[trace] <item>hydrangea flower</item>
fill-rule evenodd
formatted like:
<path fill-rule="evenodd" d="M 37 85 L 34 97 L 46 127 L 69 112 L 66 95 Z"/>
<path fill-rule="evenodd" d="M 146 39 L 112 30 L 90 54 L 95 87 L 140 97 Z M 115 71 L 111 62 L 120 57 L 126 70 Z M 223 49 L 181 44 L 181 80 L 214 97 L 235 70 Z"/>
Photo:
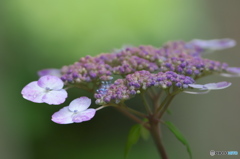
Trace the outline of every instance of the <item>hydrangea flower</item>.
<path fill-rule="evenodd" d="M 67 93 L 65 89 L 63 89 L 64 84 L 62 80 L 56 76 L 46 75 L 47 76 L 42 76 L 38 81 L 34 81 L 25 86 L 22 90 L 21 93 L 23 96 L 23 98 L 36 103 L 46 103 L 52 105 L 58 105 L 64 102 L 67 97 Z"/>
<path fill-rule="evenodd" d="M 90 107 L 91 101 L 88 97 L 81 97 L 72 101 L 69 105 L 61 109 L 57 112 L 55 112 L 52 116 L 52 121 L 59 124 L 65 124 L 76 123 L 80 123 L 86 121 L 87 121 L 93 118 L 96 112 L 96 110 L 91 108 L 89 109 L 88 110 L 89 105 Z"/>
<path fill-rule="evenodd" d="M 226 88 L 230 86 L 230 82 L 223 82 L 203 84 L 198 84 L 197 79 L 214 74 L 229 77 L 240 77 L 240 68 L 236 67 L 230 67 L 225 63 L 203 58 L 202 55 L 207 52 L 225 49 L 235 46 L 236 42 L 231 39 L 202 40 L 196 39 L 189 42 L 179 41 L 168 42 L 161 47 L 155 47 L 147 45 L 138 46 L 138 47 L 129 46 L 107 53 L 103 53 L 93 57 L 89 56 L 83 57 L 71 65 L 62 67 L 61 70 L 55 69 L 47 69 L 37 72 L 41 79 L 30 83 L 22 89 L 22 94 L 25 99 L 38 103 L 59 104 L 64 103 L 67 94 L 63 87 L 65 84 L 68 88 L 75 87 L 80 88 L 93 94 L 99 107 L 95 109 L 89 107 L 92 101 L 87 97 L 81 97 L 74 100 L 67 106 L 52 114 L 52 121 L 59 124 L 63 124 L 80 123 L 92 119 L 95 115 L 96 111 L 111 105 L 142 126 L 149 130 L 153 137 L 158 148 L 161 144 L 159 129 L 160 122 L 166 124 L 162 119 L 162 117 L 168 109 L 171 102 L 176 95 L 182 92 L 193 94 L 205 94 L 212 90 L 218 90 Z M 143 103 L 138 103 L 139 109 L 129 106 L 125 101 L 134 97 L 139 94 Z M 168 158 L 162 147 L 160 151 L 162 158 Z M 173 125 L 168 123 L 172 132 Z M 196 92 L 188 91 L 189 89 L 196 90 Z M 188 143 L 184 143 L 187 147 L 189 151 Z"/>

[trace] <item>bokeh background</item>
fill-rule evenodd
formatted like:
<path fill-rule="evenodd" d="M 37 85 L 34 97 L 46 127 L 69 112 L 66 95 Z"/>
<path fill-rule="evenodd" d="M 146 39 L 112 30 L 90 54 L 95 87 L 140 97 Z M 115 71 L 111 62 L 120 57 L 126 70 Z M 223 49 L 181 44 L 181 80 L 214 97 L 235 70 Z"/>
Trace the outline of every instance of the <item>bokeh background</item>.
<path fill-rule="evenodd" d="M 240 43 L 240 23 L 239 19 L 240 11 L 240 0 L 193 0 L 103 0 L 99 1 L 69 0 L 0 0 L 0 66 L 1 75 L 0 102 L 1 106 L 0 113 L 0 159 L 77 159 L 81 158 L 92 159 L 123 159 L 124 148 L 128 132 L 133 122 L 128 119 L 112 108 L 105 109 L 99 112 L 94 119 L 86 123 L 67 125 L 60 125 L 53 123 L 50 119 L 52 114 L 62 106 L 50 106 L 46 104 L 37 104 L 24 100 L 20 93 L 22 88 L 28 83 L 37 79 L 36 71 L 46 68 L 59 68 L 65 65 L 69 65 L 85 55 L 96 55 L 103 52 L 109 52 L 113 49 L 120 48 L 125 45 L 134 45 L 149 44 L 159 47 L 165 42 L 172 40 L 209 39 L 230 37 Z M 213 91 L 206 95 L 193 95 L 181 94 L 175 99 L 171 106 L 172 115 L 165 115 L 165 119 L 173 122 L 182 132 L 189 141 L 195 159 L 212 158 L 209 154 L 210 150 L 222 151 L 233 150 L 240 152 L 240 137 L 239 115 L 240 109 L 239 101 L 240 89 L 240 78 L 227 79 L 217 76 L 212 76 L 200 80 L 199 82 L 213 82 L 227 80 L 232 82 L 233 86 L 225 90 Z M 170 131 L 163 127 L 164 144 L 171 159 L 187 159 L 188 157 L 185 147 L 172 135 Z M 157 159 L 158 155 L 151 139 L 147 141 L 139 141 L 132 149 L 128 159 Z M 233 66 L 240 66 L 240 44 L 233 48 L 208 55 L 208 58 L 226 62 Z M 92 96 L 84 92 L 72 88 L 67 103 L 77 97 L 84 95 Z M 239 156 L 214 156 L 218 158 L 239 158 Z"/>

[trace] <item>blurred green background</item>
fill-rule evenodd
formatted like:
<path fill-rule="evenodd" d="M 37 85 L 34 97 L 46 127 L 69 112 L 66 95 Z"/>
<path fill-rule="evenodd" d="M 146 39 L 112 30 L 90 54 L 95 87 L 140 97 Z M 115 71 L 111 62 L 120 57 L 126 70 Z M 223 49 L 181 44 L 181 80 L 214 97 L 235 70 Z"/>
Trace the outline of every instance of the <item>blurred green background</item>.
<path fill-rule="evenodd" d="M 67 0 L 0 0 L 0 48 L 1 94 L 0 99 L 1 103 L 0 120 L 0 159 L 77 159 L 81 158 L 92 159 L 123 159 L 124 148 L 128 132 L 133 122 L 126 118 L 114 109 L 110 108 L 99 111 L 93 120 L 85 123 L 68 125 L 60 125 L 53 123 L 50 119 L 52 114 L 62 106 L 50 106 L 46 104 L 37 104 L 24 100 L 20 93 L 22 88 L 28 83 L 37 79 L 36 71 L 46 68 L 59 68 L 65 65 L 69 65 L 85 55 L 96 55 L 103 52 L 109 52 L 113 49 L 120 48 L 124 45 L 134 45 L 149 44 L 159 47 L 165 42 L 172 40 L 211 39 L 228 37 L 240 41 L 239 27 L 240 1 L 236 0 L 227 1 L 223 0 L 137 0 L 103 0 L 99 1 Z M 179 95 L 171 105 L 172 115 L 166 115 L 165 119 L 173 122 L 183 133 L 191 146 L 195 159 L 212 158 L 209 154 L 210 150 L 222 151 L 233 150 L 240 152 L 239 99 L 240 78 L 227 79 L 217 76 L 211 76 L 199 81 L 203 83 L 227 80 L 233 82 L 233 86 L 225 90 L 213 91 L 207 95 L 198 96 L 183 94 Z M 188 156 L 185 148 L 168 130 L 163 127 L 163 137 L 170 159 L 186 159 Z M 132 149 L 128 159 L 158 159 L 158 154 L 153 144 L 151 140 L 138 142 Z M 226 62 L 233 66 L 240 66 L 239 57 L 240 45 L 235 48 L 208 55 L 208 58 Z M 66 103 L 77 97 L 84 95 L 91 96 L 85 92 L 73 89 Z M 216 156 L 220 158 L 226 158 L 230 156 Z"/>

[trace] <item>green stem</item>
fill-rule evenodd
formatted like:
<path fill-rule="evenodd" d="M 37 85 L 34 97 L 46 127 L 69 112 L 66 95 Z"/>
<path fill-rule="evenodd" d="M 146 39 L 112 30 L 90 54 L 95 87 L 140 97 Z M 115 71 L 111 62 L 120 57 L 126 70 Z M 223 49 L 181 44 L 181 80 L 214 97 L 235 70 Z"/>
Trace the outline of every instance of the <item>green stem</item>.
<path fill-rule="evenodd" d="M 152 97 L 152 99 L 156 97 L 156 96 L 152 90 L 150 88 L 147 92 L 150 97 L 151 99 Z"/>
<path fill-rule="evenodd" d="M 168 92 L 167 95 L 161 104 L 155 112 L 158 113 L 163 109 L 166 104 L 166 102 L 168 106 L 172 100 L 173 97 L 181 91 L 179 90 L 175 90 L 177 91 L 174 91 L 171 93 Z"/>
<path fill-rule="evenodd" d="M 70 86 L 72 85 L 66 87 L 63 89 L 67 90 L 74 87 L 75 86 Z"/>
<path fill-rule="evenodd" d="M 158 91 L 155 89 L 157 88 L 151 87 L 151 91 L 153 92 L 154 96 L 158 96 Z"/>
<path fill-rule="evenodd" d="M 144 103 L 144 105 L 148 114 L 152 114 L 151 108 L 150 107 L 144 95 L 144 93 L 141 93 L 141 96 Z"/>
<path fill-rule="evenodd" d="M 152 100 L 154 100 L 154 111 L 155 113 L 160 105 L 162 95 L 164 91 L 162 89 L 157 97 L 156 95 L 156 98 Z"/>
<path fill-rule="evenodd" d="M 108 105 L 103 105 L 97 108 L 96 107 L 96 111 L 100 110 L 106 107 L 111 106 L 111 104 L 106 104 Z"/>
<path fill-rule="evenodd" d="M 161 104 L 158 108 L 156 112 L 157 112 L 157 113 L 161 111 L 165 104 L 171 97 L 170 93 L 169 95 L 167 95 Z"/>
<path fill-rule="evenodd" d="M 160 112 L 158 116 L 158 119 L 160 119 L 166 111 L 168 108 L 171 102 L 175 96 L 176 95 L 171 95 L 169 99 L 168 98 L 167 102 L 163 107 Z"/>

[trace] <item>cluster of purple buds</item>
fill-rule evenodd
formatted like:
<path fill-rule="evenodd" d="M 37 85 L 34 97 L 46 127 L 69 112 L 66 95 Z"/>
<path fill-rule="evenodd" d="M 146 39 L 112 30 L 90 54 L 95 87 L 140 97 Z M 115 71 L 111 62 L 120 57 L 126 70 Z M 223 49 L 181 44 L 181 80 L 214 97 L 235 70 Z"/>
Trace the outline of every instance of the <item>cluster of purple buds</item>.
<path fill-rule="evenodd" d="M 79 62 L 74 63 L 73 65 L 68 66 L 64 66 L 61 71 L 63 75 L 61 77 L 62 80 L 67 83 L 80 83 L 96 81 L 96 80 L 100 79 L 104 80 L 105 79 L 111 78 L 112 73 L 111 70 L 112 69 L 110 65 L 106 64 L 104 61 L 99 58 L 91 57 L 92 56 L 87 56 L 85 57 L 80 59 Z"/>
<path fill-rule="evenodd" d="M 223 49 L 231 47 L 236 43 L 230 39 L 222 39 L 220 40 L 211 40 L 207 41 L 199 40 L 194 40 L 189 42 L 177 41 L 173 42 L 169 42 L 165 44 L 160 48 L 156 48 L 152 46 L 127 47 L 117 51 L 117 52 L 101 54 L 95 57 L 87 56 L 82 58 L 77 62 L 72 65 L 68 66 L 64 66 L 61 71 L 62 71 L 62 75 L 61 79 L 66 83 L 75 83 L 94 82 L 98 80 L 109 80 L 112 75 L 116 74 L 124 76 L 133 73 L 137 71 L 144 70 L 151 72 L 159 72 L 174 71 L 176 73 L 194 77 L 193 78 L 213 73 L 227 72 L 228 65 L 225 63 L 220 63 L 220 62 L 202 58 L 201 55 L 205 52 L 211 50 Z"/>
<path fill-rule="evenodd" d="M 176 87 L 180 89 L 186 89 L 190 86 L 188 85 L 196 82 L 191 78 L 192 77 L 177 74 L 177 73 L 171 71 L 165 72 L 160 72 L 155 74 L 148 71 L 142 70 L 143 71 L 138 71 L 132 74 L 127 75 L 124 79 L 117 79 L 108 89 L 104 89 L 102 92 L 102 88 L 98 89 L 95 94 L 96 102 L 96 104 L 103 105 L 109 103 L 114 103 L 118 104 L 121 101 L 123 101 L 135 96 L 136 95 L 149 88 L 154 87 L 165 89 L 171 88 L 172 87 Z"/>
<path fill-rule="evenodd" d="M 189 42 L 178 41 L 165 43 L 162 47 L 158 48 L 151 46 L 128 47 L 109 53 L 104 53 L 94 57 L 88 56 L 82 58 L 77 62 L 71 65 L 62 67 L 62 69 L 46 69 L 38 72 L 40 77 L 38 81 L 32 82 L 25 86 L 21 92 L 24 98 L 36 103 L 46 103 L 52 105 L 56 105 L 64 103 L 67 96 L 66 88 L 74 86 L 91 91 L 96 99 L 96 104 L 102 105 L 117 104 L 133 97 L 137 94 L 141 93 L 152 87 L 158 88 L 163 90 L 167 90 L 171 88 L 187 93 L 196 94 L 201 94 L 209 92 L 211 90 L 223 89 L 228 87 L 232 84 L 228 82 L 223 82 L 204 84 L 196 84 L 196 79 L 211 74 L 219 74 L 226 77 L 240 77 L 240 68 L 234 67 L 230 67 L 225 63 L 202 58 L 202 54 L 235 46 L 235 41 L 230 39 L 221 39 L 219 40 L 193 40 Z M 91 103 L 90 99 L 86 97 L 81 97 L 74 100 L 67 106 L 61 109 L 52 116 L 52 121 L 61 124 L 77 123 L 89 120 L 94 116 L 96 111 L 100 109 L 88 109 Z M 196 89 L 199 91 L 189 91 L 189 89 Z M 113 80 L 117 75 L 120 79 Z"/>

